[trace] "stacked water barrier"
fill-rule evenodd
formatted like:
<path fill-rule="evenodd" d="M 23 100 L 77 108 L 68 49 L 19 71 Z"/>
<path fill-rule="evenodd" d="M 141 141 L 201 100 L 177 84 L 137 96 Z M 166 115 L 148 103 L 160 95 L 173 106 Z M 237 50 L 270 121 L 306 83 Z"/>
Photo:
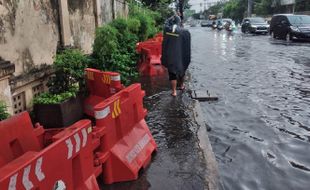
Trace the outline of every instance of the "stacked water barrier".
<path fill-rule="evenodd" d="M 156 76 L 163 75 L 167 72 L 165 68 L 161 63 L 162 47 L 163 37 L 162 33 L 159 33 L 153 38 L 147 40 L 143 42 L 140 42 L 136 44 L 136 50 L 139 55 L 140 55 L 140 58 L 138 62 L 138 69 L 141 76 Z"/>
<path fill-rule="evenodd" d="M 7 190 L 31 189 L 40 190 L 50 189 L 85 190 L 99 190 L 97 177 L 102 176 L 105 184 L 109 184 L 117 182 L 128 181 L 137 179 L 139 171 L 147 166 L 150 162 L 152 154 L 156 151 L 157 146 L 144 119 L 146 114 L 143 104 L 144 91 L 141 91 L 141 84 L 134 84 L 126 88 L 121 84 L 119 74 L 112 72 L 104 72 L 93 69 L 86 69 L 85 73 L 90 95 L 85 100 L 84 111 L 94 122 L 87 119 L 79 121 L 66 129 L 45 129 L 37 123 L 34 127 L 28 113 L 24 112 L 0 122 L 0 189 Z"/>

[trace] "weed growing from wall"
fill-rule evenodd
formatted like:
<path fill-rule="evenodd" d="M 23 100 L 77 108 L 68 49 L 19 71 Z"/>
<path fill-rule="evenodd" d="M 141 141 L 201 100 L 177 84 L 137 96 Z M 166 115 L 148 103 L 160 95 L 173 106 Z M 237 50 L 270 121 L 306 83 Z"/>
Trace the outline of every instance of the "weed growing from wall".
<path fill-rule="evenodd" d="M 9 116 L 8 112 L 7 111 L 7 107 L 5 103 L 1 101 L 0 102 L 0 121 L 3 120 L 7 119 Z"/>

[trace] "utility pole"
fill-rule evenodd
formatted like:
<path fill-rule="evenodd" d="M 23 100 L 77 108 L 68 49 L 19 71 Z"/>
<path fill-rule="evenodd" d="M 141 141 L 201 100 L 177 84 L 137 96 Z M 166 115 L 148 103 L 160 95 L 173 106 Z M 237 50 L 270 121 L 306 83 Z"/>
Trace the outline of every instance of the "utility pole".
<path fill-rule="evenodd" d="M 252 1 L 254 0 L 248 0 L 248 7 L 247 14 L 248 12 L 248 17 L 251 17 L 252 15 Z"/>
<path fill-rule="evenodd" d="M 204 13 L 206 10 L 206 0 L 204 0 Z"/>

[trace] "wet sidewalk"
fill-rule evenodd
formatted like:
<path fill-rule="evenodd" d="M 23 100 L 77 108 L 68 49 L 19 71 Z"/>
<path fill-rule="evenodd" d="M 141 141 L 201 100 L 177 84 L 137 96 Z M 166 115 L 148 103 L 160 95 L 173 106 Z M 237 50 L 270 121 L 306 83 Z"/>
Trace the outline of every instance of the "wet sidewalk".
<path fill-rule="evenodd" d="M 216 169 L 214 156 L 210 146 L 206 132 L 201 132 L 206 130 L 206 126 L 202 119 L 199 119 L 196 102 L 190 98 L 188 93 L 179 91 L 176 99 L 170 95 L 170 86 L 166 78 L 154 78 L 152 79 L 143 79 L 142 82 L 143 89 L 146 90 L 145 105 L 148 111 L 148 115 L 146 120 L 155 140 L 158 145 L 158 152 L 153 158 L 151 165 L 142 173 L 140 178 L 136 181 L 124 183 L 120 183 L 109 186 L 104 186 L 103 189 L 114 190 L 194 190 L 215 189 L 216 185 L 214 183 L 217 174 Z"/>

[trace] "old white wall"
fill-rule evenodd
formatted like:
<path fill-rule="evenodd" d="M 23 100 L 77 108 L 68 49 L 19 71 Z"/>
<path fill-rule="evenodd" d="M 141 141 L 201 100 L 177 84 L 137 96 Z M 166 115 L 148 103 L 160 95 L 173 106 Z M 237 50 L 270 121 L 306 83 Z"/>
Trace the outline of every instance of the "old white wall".
<path fill-rule="evenodd" d="M 48 64 L 52 64 L 54 56 L 56 52 L 57 44 L 59 40 L 59 36 L 57 22 L 57 14 L 55 4 L 52 5 L 50 0 L 0 0 L 0 56 L 7 60 L 8 60 L 15 64 L 15 76 L 29 71 L 33 67 L 44 63 Z"/>

